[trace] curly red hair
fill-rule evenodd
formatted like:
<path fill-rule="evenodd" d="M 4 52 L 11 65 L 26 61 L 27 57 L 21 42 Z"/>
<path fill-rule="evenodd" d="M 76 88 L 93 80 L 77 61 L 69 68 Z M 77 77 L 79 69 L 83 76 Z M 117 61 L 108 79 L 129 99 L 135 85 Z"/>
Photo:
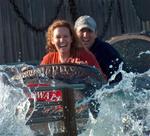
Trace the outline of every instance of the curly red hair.
<path fill-rule="evenodd" d="M 80 48 L 84 48 L 76 34 L 72 24 L 65 20 L 55 20 L 48 28 L 48 30 L 46 34 L 46 50 L 49 52 L 57 52 L 56 47 L 55 49 L 55 45 L 52 44 L 53 33 L 55 28 L 61 27 L 65 27 L 69 29 L 71 37 L 72 37 L 71 49 L 70 51 L 73 56 L 75 55 L 77 49 L 78 50 Z"/>

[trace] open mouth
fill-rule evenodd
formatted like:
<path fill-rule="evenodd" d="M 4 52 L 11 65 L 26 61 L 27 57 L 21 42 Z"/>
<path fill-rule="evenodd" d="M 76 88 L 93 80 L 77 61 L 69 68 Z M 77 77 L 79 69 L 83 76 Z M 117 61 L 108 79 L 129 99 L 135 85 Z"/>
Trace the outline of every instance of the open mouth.
<path fill-rule="evenodd" d="M 59 48 L 67 47 L 67 44 L 61 44 L 60 43 Z"/>

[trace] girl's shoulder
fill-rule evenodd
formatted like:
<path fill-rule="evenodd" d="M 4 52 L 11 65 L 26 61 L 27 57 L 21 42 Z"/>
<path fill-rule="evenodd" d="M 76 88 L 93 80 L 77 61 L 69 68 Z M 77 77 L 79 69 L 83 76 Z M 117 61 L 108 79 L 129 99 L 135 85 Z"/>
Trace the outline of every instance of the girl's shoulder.
<path fill-rule="evenodd" d="M 56 56 L 58 56 L 58 52 L 49 52 L 43 57 L 50 58 Z"/>
<path fill-rule="evenodd" d="M 42 62 L 40 63 L 43 64 L 50 64 L 55 62 L 53 61 L 56 61 L 58 57 L 58 53 L 56 52 L 48 52 L 43 58 Z"/>

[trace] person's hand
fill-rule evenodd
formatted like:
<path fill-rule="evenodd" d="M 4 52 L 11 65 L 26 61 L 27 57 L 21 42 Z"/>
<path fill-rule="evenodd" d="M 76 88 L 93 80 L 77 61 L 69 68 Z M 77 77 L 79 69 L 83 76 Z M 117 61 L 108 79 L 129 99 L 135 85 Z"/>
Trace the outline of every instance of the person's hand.
<path fill-rule="evenodd" d="M 28 66 L 24 66 L 21 68 L 21 72 L 23 72 L 34 69 L 33 65 L 32 67 L 27 65 Z"/>
<path fill-rule="evenodd" d="M 77 113 L 79 113 L 88 109 L 88 107 L 89 109 L 88 104 L 84 104 L 86 105 L 81 105 L 75 109 Z"/>

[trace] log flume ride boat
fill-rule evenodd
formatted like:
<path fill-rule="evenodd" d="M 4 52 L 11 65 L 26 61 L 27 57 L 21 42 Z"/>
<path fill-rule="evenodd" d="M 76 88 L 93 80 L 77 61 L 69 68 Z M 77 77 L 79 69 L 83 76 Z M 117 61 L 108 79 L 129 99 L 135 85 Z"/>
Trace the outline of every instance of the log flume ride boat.
<path fill-rule="evenodd" d="M 81 132 L 84 128 L 84 125 L 87 123 L 89 114 L 88 103 L 86 98 L 84 94 L 87 92 L 91 95 L 93 94 L 93 91 L 100 88 L 104 82 L 99 71 L 95 68 L 90 66 L 85 65 L 71 64 L 54 64 L 52 65 L 45 65 L 33 67 L 28 67 L 26 71 L 19 73 L 12 77 L 13 81 L 22 80 L 24 82 L 34 95 L 34 97 L 29 94 L 24 88 L 24 92 L 29 99 L 31 104 L 27 116 L 28 119 L 26 123 L 28 126 L 29 124 L 34 131 L 39 130 L 42 132 L 37 132 L 37 135 L 43 133 L 43 135 L 50 134 L 46 130 L 46 123 L 56 123 L 58 128 L 57 132 L 54 132 L 55 135 L 67 135 L 74 136 Z M 83 99 L 87 102 L 82 103 Z"/>

